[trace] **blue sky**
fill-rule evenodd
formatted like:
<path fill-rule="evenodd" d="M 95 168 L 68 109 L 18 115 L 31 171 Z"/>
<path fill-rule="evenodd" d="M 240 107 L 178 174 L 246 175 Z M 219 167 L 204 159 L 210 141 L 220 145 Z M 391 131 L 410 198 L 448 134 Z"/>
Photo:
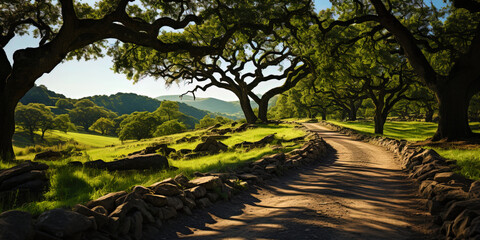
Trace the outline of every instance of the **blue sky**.
<path fill-rule="evenodd" d="M 60 64 L 49 73 L 44 75 L 36 81 L 37 86 L 41 84 L 56 92 L 63 94 L 70 98 L 79 98 L 93 95 L 114 94 L 118 92 L 129 92 L 152 97 L 156 97 L 162 95 L 179 95 L 193 88 L 195 85 L 186 85 L 182 83 L 178 85 L 175 84 L 168 88 L 163 83 L 161 79 L 156 81 L 152 78 L 145 78 L 135 84 L 131 81 L 127 80 L 125 76 L 121 74 L 116 74 L 111 70 L 112 64 L 112 58 L 106 57 L 102 59 L 87 61 L 78 61 L 74 60 L 66 62 Z M 27 47 L 36 47 L 39 41 L 29 36 L 15 37 L 5 48 L 7 55 L 11 58 L 15 50 Z M 197 92 L 196 97 L 213 97 L 224 100 L 233 101 L 238 100 L 231 92 L 216 88 L 211 88 L 205 92 Z M 327 0 L 315 0 L 315 6 L 316 10 L 327 8 L 332 4 Z M 267 83 L 259 86 L 257 93 L 263 93 L 276 84 L 271 84 Z M 94 0 L 83 0 L 83 2 L 94 2 Z"/>

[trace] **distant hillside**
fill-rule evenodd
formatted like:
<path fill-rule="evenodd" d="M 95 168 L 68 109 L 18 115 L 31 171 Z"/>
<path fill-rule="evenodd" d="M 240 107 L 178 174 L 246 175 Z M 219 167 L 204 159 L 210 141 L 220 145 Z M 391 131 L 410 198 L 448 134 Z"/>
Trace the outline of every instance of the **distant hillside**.
<path fill-rule="evenodd" d="M 153 112 L 159 107 L 161 102 L 159 100 L 131 93 L 118 93 L 111 95 L 97 95 L 84 98 L 90 100 L 99 105 L 119 114 L 119 115 L 128 114 L 138 111 L 146 111 Z M 55 106 L 56 101 L 61 98 L 66 98 L 64 95 L 56 93 L 47 89 L 45 86 L 41 85 L 33 88 L 19 101 L 24 104 L 35 103 L 41 103 L 50 106 Z M 199 120 L 209 113 L 208 111 L 198 109 L 184 103 L 179 102 L 179 111 L 188 116 L 191 116 Z M 75 102 L 76 100 L 71 100 Z"/>
<path fill-rule="evenodd" d="M 155 99 L 162 100 L 176 101 L 187 104 L 196 108 L 216 113 L 220 113 L 222 115 L 231 117 L 236 118 L 242 118 L 244 117 L 239 101 L 224 101 L 219 99 L 213 98 L 198 98 L 194 99 L 191 95 L 185 95 L 181 100 L 178 95 L 167 95 L 163 96 L 160 96 Z M 275 106 L 277 98 L 279 97 L 275 96 L 269 102 L 269 107 Z M 259 107 L 253 100 L 251 103 L 253 109 Z"/>
<path fill-rule="evenodd" d="M 64 95 L 56 93 L 47 89 L 45 85 L 38 85 L 40 86 L 35 86 L 30 90 L 26 93 L 26 95 L 19 101 L 23 104 L 36 103 L 40 103 L 44 104 L 48 106 L 54 106 L 58 99 L 62 98 L 66 98 Z"/>

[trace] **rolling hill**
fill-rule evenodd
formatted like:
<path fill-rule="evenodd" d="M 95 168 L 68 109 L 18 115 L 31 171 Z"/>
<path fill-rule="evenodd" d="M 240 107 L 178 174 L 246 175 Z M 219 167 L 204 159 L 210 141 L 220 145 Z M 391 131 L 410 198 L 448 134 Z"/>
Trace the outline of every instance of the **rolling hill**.
<path fill-rule="evenodd" d="M 186 95 L 181 99 L 178 95 L 167 95 L 158 97 L 155 99 L 161 100 L 178 101 L 178 102 L 187 104 L 193 107 L 211 112 L 217 113 L 221 115 L 237 119 L 244 117 L 239 101 L 224 101 L 219 99 L 213 98 L 198 98 L 194 99 L 192 96 Z M 276 96 L 269 101 L 269 107 L 274 106 L 278 97 Z M 256 108 L 259 106 L 253 101 L 251 101 L 252 108 Z"/>
<path fill-rule="evenodd" d="M 83 99 L 88 99 L 92 101 L 96 104 L 117 113 L 119 115 L 132 113 L 136 111 L 146 111 L 153 112 L 159 107 L 161 102 L 159 100 L 144 96 L 132 93 L 118 93 L 107 96 L 108 95 L 98 95 L 82 98 Z M 50 106 L 55 106 L 56 101 L 62 98 L 66 98 L 64 95 L 56 93 L 47 89 L 44 85 L 35 86 L 19 101 L 24 104 L 35 103 L 41 103 Z M 211 113 L 204 110 L 200 110 L 185 103 L 179 102 L 179 111 L 186 115 L 191 116 L 197 119 L 201 119 L 206 115 Z M 70 100 L 74 102 L 78 100 L 72 99 Z"/>

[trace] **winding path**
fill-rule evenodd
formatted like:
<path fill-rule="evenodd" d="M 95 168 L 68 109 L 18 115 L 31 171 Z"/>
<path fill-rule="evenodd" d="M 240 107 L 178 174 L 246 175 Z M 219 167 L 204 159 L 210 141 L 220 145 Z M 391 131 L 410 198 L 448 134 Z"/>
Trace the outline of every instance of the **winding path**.
<path fill-rule="evenodd" d="M 422 201 L 416 197 L 413 184 L 406 179 L 395 160 L 393 154 L 380 147 L 354 140 L 344 135 L 329 130 L 317 124 L 305 124 L 310 130 L 318 132 L 337 151 L 317 165 L 291 172 L 285 176 L 269 181 L 267 185 L 238 195 L 230 202 L 218 203 L 214 208 L 196 211 L 192 217 L 183 216 L 167 223 L 163 230 L 147 239 L 170 239 L 175 238 L 198 239 L 377 239 L 432 239 L 430 226 L 431 220 L 429 216 L 424 210 Z"/>

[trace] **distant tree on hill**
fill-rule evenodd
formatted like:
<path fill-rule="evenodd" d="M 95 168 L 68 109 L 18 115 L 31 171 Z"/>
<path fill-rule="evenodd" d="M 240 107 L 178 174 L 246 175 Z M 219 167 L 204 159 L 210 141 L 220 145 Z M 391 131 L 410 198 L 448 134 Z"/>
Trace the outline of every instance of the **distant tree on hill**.
<path fill-rule="evenodd" d="M 57 115 L 54 119 L 54 128 L 58 130 L 62 131 L 66 133 L 69 131 L 76 131 L 75 125 L 72 123 L 68 114 L 59 114 L 61 115 Z"/>
<path fill-rule="evenodd" d="M 88 99 L 84 99 L 77 101 L 74 105 L 75 108 L 82 108 L 98 106 L 99 105 L 97 105 L 92 101 Z"/>
<path fill-rule="evenodd" d="M 55 104 L 56 107 L 62 109 L 71 109 L 75 106 L 73 104 L 70 100 L 63 98 L 62 98 L 58 100 L 57 101 Z"/>
<path fill-rule="evenodd" d="M 162 136 L 167 135 L 184 132 L 187 128 L 184 124 L 175 119 L 174 120 L 170 120 L 165 122 L 158 126 L 154 134 L 154 136 Z"/>
<path fill-rule="evenodd" d="M 131 114 L 127 117 L 120 123 L 119 138 L 122 141 L 130 139 L 134 139 L 139 140 L 146 138 L 151 138 L 156 129 L 158 125 L 162 123 L 156 114 L 147 112 L 136 112 Z"/>
<path fill-rule="evenodd" d="M 202 118 L 198 124 L 196 124 L 195 128 L 198 129 L 209 127 L 215 125 L 217 123 L 216 120 L 209 115 L 206 115 L 203 119 Z"/>
<path fill-rule="evenodd" d="M 97 130 L 103 135 L 110 133 L 114 129 L 115 125 L 115 122 L 112 120 L 107 118 L 101 117 L 92 124 L 89 129 L 93 131 L 95 131 Z"/>
<path fill-rule="evenodd" d="M 179 106 L 177 102 L 169 101 L 162 101 L 159 108 L 155 111 L 155 115 L 156 114 L 160 117 L 165 117 L 167 121 L 171 120 L 178 117 L 181 113 L 179 111 Z"/>
<path fill-rule="evenodd" d="M 79 101 L 75 104 L 75 108 L 70 111 L 69 115 L 72 122 L 77 125 L 82 126 L 85 131 L 88 131 L 90 126 L 98 120 L 98 119 L 103 117 L 112 119 L 118 116 L 113 112 L 104 108 L 105 107 L 100 107 L 96 105 L 91 101 L 87 99 L 84 99 Z"/>
<path fill-rule="evenodd" d="M 43 140 L 44 133 L 48 130 L 53 128 L 54 124 L 53 120 L 54 116 L 50 109 L 43 104 L 35 103 L 31 103 L 27 105 L 19 104 L 16 109 L 15 113 L 15 117 L 16 123 L 26 130 L 27 130 L 30 136 L 32 143 L 35 143 L 34 137 L 35 133 L 34 132 L 41 129 L 42 133 L 41 137 Z"/>

